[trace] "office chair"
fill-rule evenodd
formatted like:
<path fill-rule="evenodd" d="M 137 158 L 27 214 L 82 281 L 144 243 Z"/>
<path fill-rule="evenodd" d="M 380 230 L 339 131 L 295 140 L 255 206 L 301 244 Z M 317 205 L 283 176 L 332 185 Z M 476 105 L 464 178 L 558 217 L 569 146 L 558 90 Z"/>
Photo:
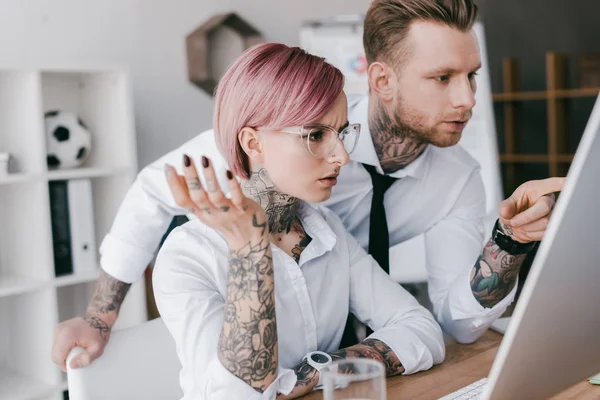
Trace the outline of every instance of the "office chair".
<path fill-rule="evenodd" d="M 157 399 L 179 399 L 183 396 L 179 383 L 179 374 L 181 366 L 176 353 L 175 344 L 162 319 L 158 318 L 131 328 L 113 332 L 102 356 L 97 359 L 87 367 L 78 369 L 67 368 L 69 395 L 70 400 L 120 400 L 143 399 L 148 400 Z M 72 349 L 67 359 L 67 367 L 72 358 L 84 350 L 78 347 Z"/>

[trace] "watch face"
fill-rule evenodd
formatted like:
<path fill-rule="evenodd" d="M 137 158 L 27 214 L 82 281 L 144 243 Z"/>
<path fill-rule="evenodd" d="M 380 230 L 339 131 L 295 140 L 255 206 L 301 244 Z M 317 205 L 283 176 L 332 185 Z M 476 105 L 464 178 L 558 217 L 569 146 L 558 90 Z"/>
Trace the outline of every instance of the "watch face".
<path fill-rule="evenodd" d="M 329 360 L 330 359 L 323 354 L 316 353 L 312 353 L 310 357 L 312 361 L 316 363 L 323 364 L 327 363 Z"/>

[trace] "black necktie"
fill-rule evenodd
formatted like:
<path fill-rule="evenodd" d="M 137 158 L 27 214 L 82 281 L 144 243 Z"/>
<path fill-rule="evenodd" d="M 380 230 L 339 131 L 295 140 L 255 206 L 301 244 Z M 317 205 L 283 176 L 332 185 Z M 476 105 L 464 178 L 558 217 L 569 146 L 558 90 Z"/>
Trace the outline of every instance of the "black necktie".
<path fill-rule="evenodd" d="M 363 164 L 364 167 L 370 174 L 373 186 L 373 197 L 371 207 L 369 233 L 369 242 L 368 251 L 385 272 L 389 274 L 389 235 L 384 204 L 384 195 L 386 191 L 396 179 L 388 176 L 379 174 L 373 166 L 369 165 Z M 345 348 L 358 343 L 358 340 L 354 326 L 355 317 L 351 314 L 349 314 L 341 341 L 340 348 Z M 372 330 L 367 327 L 367 336 L 371 334 Z"/>
<path fill-rule="evenodd" d="M 384 194 L 396 179 L 388 176 L 379 174 L 374 166 L 362 164 L 369 173 L 371 177 L 373 188 L 373 195 L 371 207 L 369 231 L 369 240 L 368 251 L 385 272 L 389 274 L 389 235 L 384 204 Z"/>

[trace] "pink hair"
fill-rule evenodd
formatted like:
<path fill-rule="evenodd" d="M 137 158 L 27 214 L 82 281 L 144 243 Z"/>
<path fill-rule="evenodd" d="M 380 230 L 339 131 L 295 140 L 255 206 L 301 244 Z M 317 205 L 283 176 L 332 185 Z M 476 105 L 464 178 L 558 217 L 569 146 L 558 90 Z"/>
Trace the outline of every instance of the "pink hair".
<path fill-rule="evenodd" d="M 316 122 L 333 106 L 344 85 L 344 78 L 341 72 L 322 58 L 312 55 L 297 47 L 291 47 L 278 43 L 265 43 L 254 46 L 243 53 L 226 72 L 216 88 L 213 124 L 217 146 L 234 174 L 246 179 L 249 177 L 249 162 L 238 140 L 238 135 L 244 127 L 268 127 L 276 130 L 293 126 L 300 126 Z"/>

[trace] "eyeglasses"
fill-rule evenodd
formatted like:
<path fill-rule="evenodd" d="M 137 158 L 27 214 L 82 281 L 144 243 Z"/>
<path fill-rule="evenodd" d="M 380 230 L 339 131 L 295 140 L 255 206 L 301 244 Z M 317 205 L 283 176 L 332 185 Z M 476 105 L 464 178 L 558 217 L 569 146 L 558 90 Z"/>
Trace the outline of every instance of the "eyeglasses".
<path fill-rule="evenodd" d="M 360 132 L 361 124 L 351 124 L 339 132 L 330 126 L 320 125 L 311 125 L 299 127 L 289 127 L 278 131 L 284 133 L 299 135 L 306 151 L 315 158 L 324 158 L 330 155 L 335 147 L 338 139 L 342 142 L 347 153 L 350 154 L 355 148 Z"/>

